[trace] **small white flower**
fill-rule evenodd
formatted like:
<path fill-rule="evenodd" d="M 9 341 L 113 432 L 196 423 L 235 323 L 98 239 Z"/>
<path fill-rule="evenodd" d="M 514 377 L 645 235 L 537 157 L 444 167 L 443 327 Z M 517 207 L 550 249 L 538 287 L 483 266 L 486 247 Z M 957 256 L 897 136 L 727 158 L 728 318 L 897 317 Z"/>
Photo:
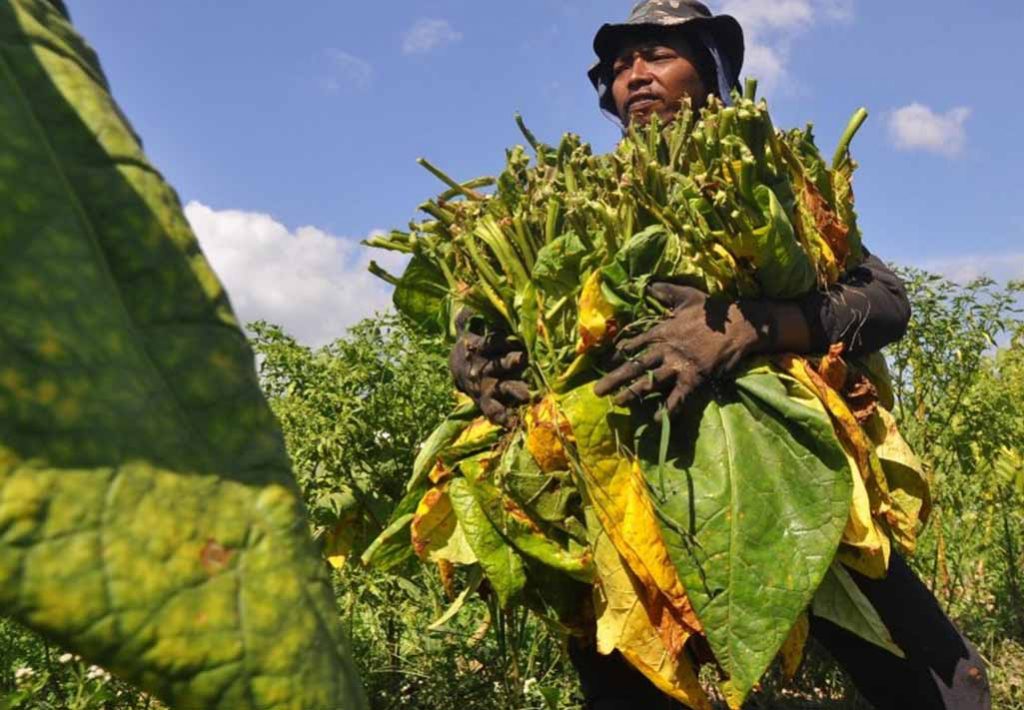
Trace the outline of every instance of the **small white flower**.
<path fill-rule="evenodd" d="M 537 679 L 533 677 L 525 679 L 523 686 L 523 692 L 525 695 L 529 695 L 533 692 L 536 687 L 538 683 Z"/>
<path fill-rule="evenodd" d="M 58 657 L 58 661 L 63 664 L 69 663 L 75 659 L 74 655 L 70 653 L 65 653 Z"/>
<path fill-rule="evenodd" d="M 30 667 L 22 667 L 15 670 L 15 680 L 19 682 L 27 681 L 34 677 L 36 673 L 35 670 Z"/>
<path fill-rule="evenodd" d="M 94 665 L 89 667 L 86 676 L 89 680 L 96 680 L 109 681 L 111 678 L 111 674 L 99 666 Z"/>

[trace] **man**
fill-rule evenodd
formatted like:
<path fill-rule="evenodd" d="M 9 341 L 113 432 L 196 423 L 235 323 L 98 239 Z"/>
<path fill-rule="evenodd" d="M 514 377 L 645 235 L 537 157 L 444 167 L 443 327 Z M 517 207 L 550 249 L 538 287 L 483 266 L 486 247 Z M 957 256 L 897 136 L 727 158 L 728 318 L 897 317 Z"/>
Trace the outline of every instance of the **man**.
<path fill-rule="evenodd" d="M 614 396 L 619 405 L 631 404 L 656 392 L 663 393 L 670 415 L 709 378 L 726 375 L 747 356 L 766 353 L 822 353 L 841 341 L 851 356 L 875 351 L 903 337 L 911 312 L 902 283 L 879 259 L 869 255 L 865 263 L 847 274 L 835 288 L 794 301 L 750 300 L 718 304 L 696 289 L 665 283 L 652 285 L 651 294 L 672 310 L 669 316 L 643 334 L 618 344 L 621 365 L 596 383 L 597 394 Z M 643 0 L 634 9 L 625 23 L 601 26 L 593 42 L 598 61 L 589 72 L 601 109 L 625 126 L 657 116 L 672 121 L 685 97 L 701 107 L 710 93 L 728 101 L 729 91 L 737 85 L 744 54 L 743 31 L 734 18 L 714 15 L 697 0 Z M 852 573 L 908 657 L 902 660 L 824 620 L 812 618 L 812 633 L 846 669 L 864 696 L 879 710 L 976 710 L 990 707 L 987 677 L 979 655 L 942 612 L 933 596 L 899 557 L 894 555 L 887 578 L 876 582 Z M 478 401 L 484 414 L 498 422 L 506 421 L 512 408 L 529 400 L 528 387 L 518 379 L 526 364 L 524 352 L 498 333 L 483 337 L 466 332 L 461 335 L 449 360 L 457 386 Z M 572 646 L 570 655 L 580 675 L 589 709 L 677 708 L 619 656 L 601 657 L 592 646 Z M 729 314 L 722 325 L 709 326 L 708 307 Z"/>

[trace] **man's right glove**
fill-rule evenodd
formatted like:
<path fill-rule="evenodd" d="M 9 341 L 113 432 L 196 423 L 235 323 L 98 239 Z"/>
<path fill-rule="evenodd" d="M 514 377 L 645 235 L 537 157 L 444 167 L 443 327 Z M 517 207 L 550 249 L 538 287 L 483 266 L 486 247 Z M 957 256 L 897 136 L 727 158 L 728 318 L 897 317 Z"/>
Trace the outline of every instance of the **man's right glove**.
<path fill-rule="evenodd" d="M 456 325 L 458 336 L 449 358 L 449 366 L 457 388 L 475 400 L 485 416 L 494 423 L 504 425 L 509 423 L 512 410 L 530 401 L 530 392 L 527 383 L 520 379 L 527 365 L 527 356 L 521 343 L 509 338 L 506 332 L 492 331 L 482 334 L 473 331 L 474 319 L 470 311 L 464 310 L 457 316 Z"/>

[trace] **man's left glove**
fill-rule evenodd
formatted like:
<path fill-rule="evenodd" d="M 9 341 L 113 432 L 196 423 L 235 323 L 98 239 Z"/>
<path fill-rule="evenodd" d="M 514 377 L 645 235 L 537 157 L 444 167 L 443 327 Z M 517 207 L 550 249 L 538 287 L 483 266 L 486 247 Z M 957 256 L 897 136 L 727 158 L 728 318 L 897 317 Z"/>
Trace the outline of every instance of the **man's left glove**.
<path fill-rule="evenodd" d="M 713 298 L 695 288 L 657 282 L 649 287 L 649 294 L 672 312 L 644 334 L 618 342 L 614 361 L 618 366 L 597 383 L 594 391 L 601 397 L 617 391 L 615 402 L 620 406 L 637 403 L 655 392 L 668 393 L 665 405 L 668 415 L 673 415 L 688 396 L 710 377 L 724 374 L 732 370 L 747 356 L 773 349 L 776 327 L 773 311 L 773 302 L 756 300 L 735 302 Z"/>
<path fill-rule="evenodd" d="M 500 331 L 492 331 L 482 334 L 474 332 L 472 326 L 473 317 L 471 312 L 464 311 L 456 318 L 457 340 L 449 358 L 449 366 L 457 388 L 475 400 L 485 416 L 494 423 L 504 425 L 508 423 L 513 409 L 530 401 L 530 392 L 527 383 L 520 379 L 527 366 L 527 356 L 521 343 L 509 338 L 507 334 Z"/>

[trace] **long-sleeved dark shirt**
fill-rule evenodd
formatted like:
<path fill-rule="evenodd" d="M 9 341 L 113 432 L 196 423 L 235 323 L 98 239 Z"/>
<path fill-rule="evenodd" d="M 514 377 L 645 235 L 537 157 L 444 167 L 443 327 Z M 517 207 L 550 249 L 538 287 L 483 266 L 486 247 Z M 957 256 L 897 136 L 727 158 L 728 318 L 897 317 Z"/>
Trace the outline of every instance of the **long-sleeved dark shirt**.
<path fill-rule="evenodd" d="M 911 308 L 902 280 L 876 257 L 868 253 L 863 264 L 851 270 L 834 286 L 826 291 L 815 291 L 798 300 L 810 327 L 812 350 L 825 352 L 832 344 L 846 343 L 848 355 L 860 355 L 876 351 L 902 338 L 906 331 L 911 316 Z"/>

